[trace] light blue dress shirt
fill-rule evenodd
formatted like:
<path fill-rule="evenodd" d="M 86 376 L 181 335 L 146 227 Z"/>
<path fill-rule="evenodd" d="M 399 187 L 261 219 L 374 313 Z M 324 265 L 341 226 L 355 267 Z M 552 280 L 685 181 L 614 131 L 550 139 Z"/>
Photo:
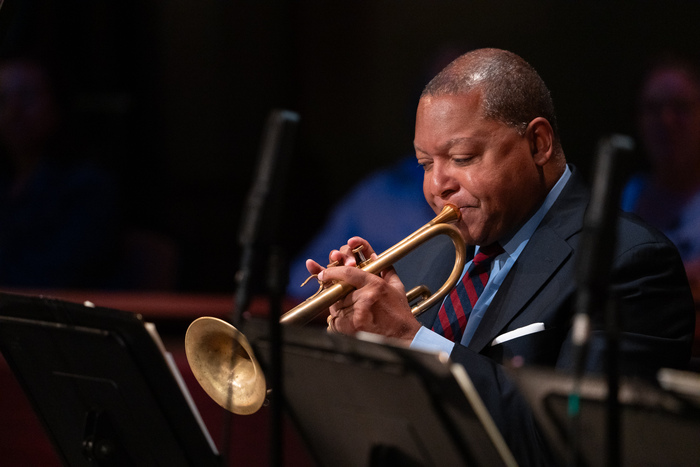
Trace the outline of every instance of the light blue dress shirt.
<path fill-rule="evenodd" d="M 567 165 L 564 173 L 546 197 L 543 203 L 532 217 L 509 239 L 504 241 L 502 245 L 505 252 L 495 258 L 492 264 L 489 279 L 482 294 L 477 301 L 469 316 L 466 328 L 460 343 L 467 346 L 471 340 L 479 324 L 500 286 L 515 262 L 529 241 L 539 224 L 556 200 L 572 174 Z M 421 327 L 411 343 L 411 348 L 416 349 L 450 354 L 454 346 L 454 342 L 435 332 L 425 327 Z M 466 264 L 462 276 L 466 272 L 472 261 Z M 474 254 L 478 253 L 478 245 Z"/>

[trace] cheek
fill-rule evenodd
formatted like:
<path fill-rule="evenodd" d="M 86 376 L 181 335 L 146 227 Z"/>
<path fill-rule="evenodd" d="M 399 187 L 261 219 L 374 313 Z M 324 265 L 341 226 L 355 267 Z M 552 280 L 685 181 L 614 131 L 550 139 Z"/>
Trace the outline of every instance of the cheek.
<path fill-rule="evenodd" d="M 484 200 L 489 204 L 489 209 L 493 212 L 498 212 L 505 217 L 510 217 L 515 215 L 526 200 L 532 199 L 534 187 L 538 186 L 537 173 L 532 165 L 514 165 L 500 172 L 501 176 L 489 179 L 487 183 L 482 188 L 485 194 Z"/>
<path fill-rule="evenodd" d="M 470 171 L 464 171 L 460 180 L 460 185 L 469 195 L 477 200 L 480 205 L 490 205 L 497 201 L 498 195 L 501 190 L 503 185 L 502 180 L 494 176 L 495 171 L 480 171 L 477 173 Z"/>

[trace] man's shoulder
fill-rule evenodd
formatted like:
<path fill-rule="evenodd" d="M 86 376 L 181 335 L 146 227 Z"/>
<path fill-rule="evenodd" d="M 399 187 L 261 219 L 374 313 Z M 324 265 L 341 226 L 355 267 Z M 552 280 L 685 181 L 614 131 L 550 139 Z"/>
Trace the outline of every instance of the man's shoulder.
<path fill-rule="evenodd" d="M 659 262 L 666 264 L 673 264 L 682 271 L 683 266 L 679 252 L 675 244 L 662 232 L 647 223 L 637 215 L 623 211 L 619 217 L 617 228 L 615 249 L 617 253 L 616 256 L 623 256 L 627 258 L 634 258 L 634 262 L 642 260 L 646 261 Z"/>
<path fill-rule="evenodd" d="M 637 215 L 629 212 L 621 211 L 618 221 L 617 228 L 618 229 L 617 238 L 618 242 L 625 244 L 636 243 L 657 243 L 673 245 L 671 241 L 661 231 L 649 224 Z"/>

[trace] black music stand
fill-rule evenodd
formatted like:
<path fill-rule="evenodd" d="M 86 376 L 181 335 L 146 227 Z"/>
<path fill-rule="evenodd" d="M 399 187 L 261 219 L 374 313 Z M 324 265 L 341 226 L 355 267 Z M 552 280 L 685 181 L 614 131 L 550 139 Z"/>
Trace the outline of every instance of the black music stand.
<path fill-rule="evenodd" d="M 645 381 L 630 379 L 621 379 L 619 389 L 621 466 L 665 466 L 684 467 L 697 466 L 700 459 L 700 400 L 684 396 L 656 387 Z M 512 371 L 513 377 L 533 409 L 536 419 L 563 466 L 574 457 L 570 446 L 577 446 L 576 457 L 580 466 L 597 466 L 606 465 L 607 447 L 606 442 L 607 380 L 602 376 L 586 376 L 581 380 L 579 424 L 577 428 L 578 440 L 573 445 L 569 436 L 568 399 L 574 383 L 571 375 L 549 369 L 531 368 L 523 368 Z"/>
<path fill-rule="evenodd" d="M 485 466 L 516 465 L 511 454 L 463 368 L 435 355 L 339 335 L 328 335 L 325 330 L 288 326 L 283 329 L 282 349 L 285 407 L 319 465 L 336 467 L 341 466 Z M 266 331 L 267 325 L 252 320 L 245 323 L 245 331 L 265 371 L 270 368 L 270 344 Z"/>
<path fill-rule="evenodd" d="M 168 357 L 153 326 L 143 322 L 140 315 L 121 311 L 76 304 L 47 298 L 7 294 L 0 294 L 0 350 L 18 380 L 45 429 L 61 461 L 68 466 L 221 466 L 220 458 L 173 363 Z"/>

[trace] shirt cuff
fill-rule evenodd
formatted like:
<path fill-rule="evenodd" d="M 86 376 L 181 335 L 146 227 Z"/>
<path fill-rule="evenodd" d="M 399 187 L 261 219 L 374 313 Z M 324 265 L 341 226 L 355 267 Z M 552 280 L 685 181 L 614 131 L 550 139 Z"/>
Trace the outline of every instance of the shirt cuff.
<path fill-rule="evenodd" d="M 412 349 L 427 351 L 438 353 L 443 352 L 450 355 L 454 347 L 454 342 L 453 342 L 441 335 L 424 327 L 421 327 L 416 334 L 410 345 L 411 350 Z"/>

